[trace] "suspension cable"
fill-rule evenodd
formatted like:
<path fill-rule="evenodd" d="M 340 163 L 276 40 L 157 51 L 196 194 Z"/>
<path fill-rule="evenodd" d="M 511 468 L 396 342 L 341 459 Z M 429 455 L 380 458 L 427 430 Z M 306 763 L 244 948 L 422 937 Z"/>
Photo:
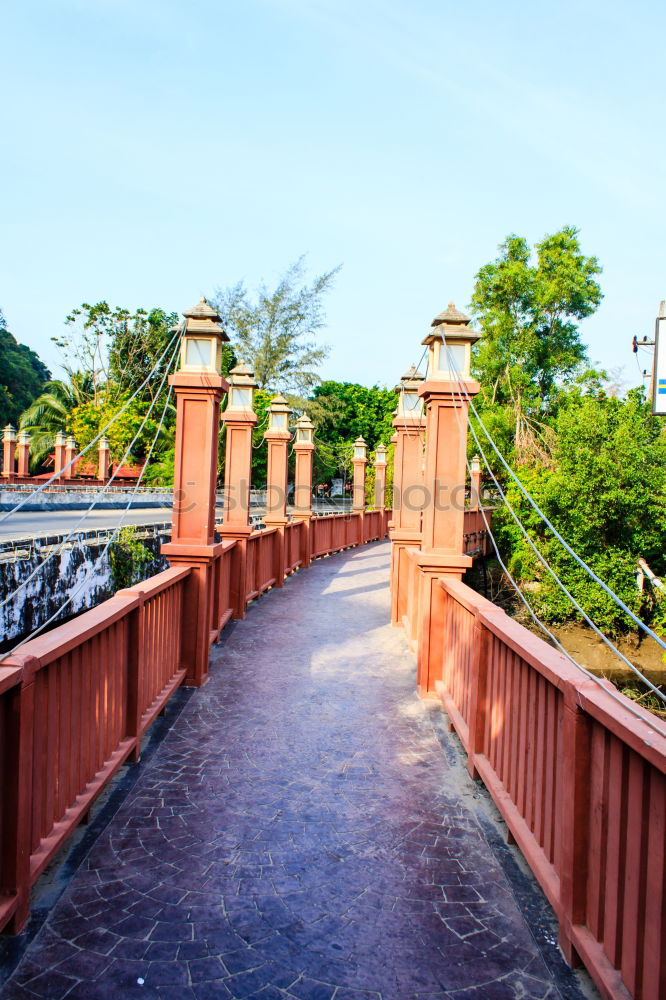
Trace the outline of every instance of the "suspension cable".
<path fill-rule="evenodd" d="M 480 417 L 467 391 L 463 381 L 458 378 L 469 405 L 491 446 L 503 465 L 526 499 L 538 515 L 544 522 L 558 541 L 572 557 L 644 633 L 651 637 L 662 649 L 666 650 L 666 642 L 662 639 L 630 609 L 572 548 L 561 535 L 531 496 L 503 457 Z"/>
<path fill-rule="evenodd" d="M 38 635 L 50 624 L 61 615 L 64 610 L 84 587 L 88 580 L 92 569 L 96 568 L 105 556 L 122 527 L 126 516 L 131 506 L 151 457 L 156 443 L 161 433 L 173 390 L 170 385 L 157 430 L 153 438 L 145 463 L 141 470 L 135 486 L 120 519 L 102 550 L 91 565 L 87 569 L 84 577 L 77 588 L 71 592 L 63 603 L 44 623 L 34 630 L 24 639 L 9 651 L 0 655 L 0 663 L 16 652 L 27 642 Z"/>
<path fill-rule="evenodd" d="M 15 589 L 0 602 L 0 609 L 4 607 L 22 590 L 32 581 L 48 562 L 61 552 L 67 543 L 78 531 L 95 506 L 99 503 L 103 495 L 110 486 L 116 477 L 120 468 L 125 463 L 141 433 L 152 411 L 156 404 L 172 365 L 178 353 L 180 345 L 179 341 L 167 365 L 158 390 L 147 411 L 134 437 L 126 449 L 119 464 L 101 491 L 94 495 L 93 499 L 76 524 L 61 540 L 35 568 Z M 132 496 L 137 495 L 135 489 Z"/>
<path fill-rule="evenodd" d="M 538 616 L 529 603 L 519 586 L 502 559 L 499 548 L 482 504 L 480 502 L 479 509 L 482 516 L 488 536 L 490 537 L 497 560 L 504 574 L 516 592 L 532 619 L 538 626 L 550 639 L 556 648 L 582 673 L 591 680 L 626 711 L 645 724 L 660 736 L 666 738 L 666 731 L 650 718 L 646 718 L 643 714 L 634 707 L 630 701 L 615 689 L 608 689 L 603 680 L 592 673 L 578 662 L 564 647 L 554 634 Z M 462 435 L 462 429 L 458 407 L 454 407 L 459 428 Z M 472 474 L 469 461 L 466 456 L 465 461 L 470 479 Z"/>
<path fill-rule="evenodd" d="M 106 432 L 117 419 L 122 415 L 139 393 L 147 384 L 170 349 L 177 337 L 182 337 L 183 329 L 183 323 L 176 328 L 173 336 L 145 379 L 118 411 L 90 442 L 61 469 L 33 490 L 9 511 L 0 516 L 1 523 L 24 506 L 30 498 L 43 491 L 79 460 Z"/>
<path fill-rule="evenodd" d="M 532 540 L 509 502 L 490 465 L 471 422 L 469 426 L 479 451 L 504 504 L 518 527 L 538 559 L 571 603 L 587 623 L 598 636 L 660 700 L 666 703 L 666 695 L 643 674 L 612 642 L 598 627 L 560 579 L 547 560 Z M 454 362 L 451 352 L 447 346 L 447 352 L 449 356 L 449 364 L 453 366 Z M 462 384 L 459 374 L 452 366 L 451 370 L 456 372 L 458 383 Z M 458 394 L 461 404 L 465 403 L 459 388 Z"/>

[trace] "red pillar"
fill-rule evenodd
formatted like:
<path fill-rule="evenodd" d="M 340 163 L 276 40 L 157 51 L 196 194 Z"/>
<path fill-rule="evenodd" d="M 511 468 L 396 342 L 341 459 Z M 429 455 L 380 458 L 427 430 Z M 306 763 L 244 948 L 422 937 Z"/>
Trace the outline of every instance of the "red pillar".
<path fill-rule="evenodd" d="M 110 467 L 110 451 L 108 439 L 103 435 L 98 444 L 98 478 L 103 484 L 108 480 Z"/>
<path fill-rule="evenodd" d="M 64 461 L 64 466 L 70 466 L 63 472 L 63 478 L 66 480 L 71 480 L 75 478 L 76 471 L 75 464 L 69 465 L 69 463 L 73 461 L 76 455 L 76 442 L 72 435 L 66 438 Z"/>
<path fill-rule="evenodd" d="M 29 477 L 30 473 L 29 465 L 30 443 L 31 439 L 29 434 L 24 431 L 20 431 L 18 438 L 18 477 L 23 478 Z"/>
<path fill-rule="evenodd" d="M 426 503 L 423 483 L 424 462 L 425 420 L 422 411 L 422 401 L 418 395 L 418 389 L 423 381 L 423 376 L 412 368 L 403 379 L 397 391 L 401 392 L 397 415 L 393 422 L 395 432 L 393 502 L 392 526 L 389 535 L 391 542 L 391 620 L 394 625 L 401 625 L 407 612 L 407 591 L 409 575 L 409 551 L 420 549 L 422 511 Z M 412 383 L 409 392 L 415 399 L 408 395 L 404 385 L 407 379 Z"/>
<path fill-rule="evenodd" d="M 283 586 L 285 575 L 285 525 L 289 519 L 286 515 L 288 475 L 288 444 L 291 440 L 291 435 L 288 429 L 288 420 L 290 411 L 287 401 L 279 395 L 272 399 L 268 410 L 269 418 L 268 430 L 264 434 L 268 449 L 267 466 L 267 510 L 264 522 L 267 528 L 276 528 L 276 543 L 274 547 L 274 566 L 275 586 L 279 587 Z"/>
<path fill-rule="evenodd" d="M 5 426 L 3 434 L 3 460 L 2 473 L 3 477 L 10 479 L 14 479 L 15 469 L 16 435 L 15 428 L 10 424 Z"/>
<path fill-rule="evenodd" d="M 375 461 L 375 479 L 374 502 L 375 510 L 384 511 L 385 507 L 386 482 L 387 466 L 387 449 L 382 443 L 376 448 Z"/>
<path fill-rule="evenodd" d="M 63 431 L 58 431 L 55 438 L 54 447 L 54 472 L 59 479 L 62 478 L 61 475 L 65 462 L 66 437 Z"/>
<path fill-rule="evenodd" d="M 471 397 L 480 392 L 480 385 L 470 377 L 470 347 L 480 336 L 470 328 L 470 320 L 450 303 L 448 309 L 433 321 L 433 331 L 424 341 L 429 347 L 428 375 L 419 391 L 426 408 L 426 441 L 424 483 L 428 499 L 423 511 L 421 550 L 412 554 L 417 574 L 417 679 L 419 692 L 424 696 L 434 692 L 441 677 L 443 645 L 445 641 L 443 614 L 443 590 L 435 584 L 438 577 L 451 576 L 460 579 L 472 562 L 463 552 L 468 406 L 465 393 Z M 465 388 L 459 386 L 459 377 Z"/>
<path fill-rule="evenodd" d="M 365 501 L 365 471 L 367 463 L 367 447 L 364 439 L 360 435 L 354 443 L 353 472 L 352 501 L 352 512 L 356 517 L 358 526 L 357 543 L 362 545 L 365 541 L 365 527 L 364 523 Z"/>
<path fill-rule="evenodd" d="M 214 560 L 221 555 L 223 546 L 215 541 L 215 513 L 220 413 L 221 400 L 229 385 L 218 372 L 221 341 L 229 339 L 220 326 L 220 317 L 203 298 L 200 303 L 186 313 L 180 370 L 168 378 L 175 391 L 177 409 L 174 478 L 174 496 L 171 542 L 161 547 L 171 565 L 188 565 L 193 570 L 187 582 L 182 612 L 183 628 L 182 665 L 187 669 L 186 684 L 199 686 L 207 680 L 209 647 L 217 632 L 217 623 L 213 621 Z"/>
<path fill-rule="evenodd" d="M 298 419 L 296 426 L 296 440 L 294 445 L 295 459 L 295 465 L 293 519 L 302 522 L 302 560 L 301 565 L 305 568 L 311 564 L 311 546 L 310 535 L 312 516 L 313 455 L 315 450 L 313 439 L 314 426 L 305 414 Z"/>
<path fill-rule="evenodd" d="M 482 507 L 481 496 L 481 464 L 479 456 L 475 455 L 472 460 L 470 466 L 471 472 L 470 495 L 470 509 L 474 510 L 478 510 Z"/>
<path fill-rule="evenodd" d="M 226 428 L 225 473 L 223 522 L 219 533 L 224 539 L 236 539 L 232 560 L 232 591 L 231 596 L 235 618 L 242 619 L 245 615 L 247 600 L 246 561 L 247 539 L 253 530 L 250 521 L 250 502 L 252 447 L 252 433 L 258 419 L 253 410 L 253 392 L 256 385 L 252 371 L 244 363 L 231 370 L 229 378 L 229 395 L 228 404 L 221 418 Z"/>

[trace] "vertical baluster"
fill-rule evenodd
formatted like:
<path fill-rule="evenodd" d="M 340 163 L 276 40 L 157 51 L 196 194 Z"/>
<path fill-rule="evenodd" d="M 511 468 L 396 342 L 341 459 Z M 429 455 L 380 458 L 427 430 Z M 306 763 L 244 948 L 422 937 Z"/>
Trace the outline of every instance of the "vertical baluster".
<path fill-rule="evenodd" d="M 579 960 L 571 939 L 571 927 L 585 922 L 586 915 L 587 871 L 589 822 L 590 721 L 578 704 L 578 690 L 591 686 L 592 682 L 576 686 L 568 682 L 564 688 L 563 708 L 562 757 L 557 759 L 557 765 L 561 772 L 561 807 L 556 818 L 561 830 L 560 885 L 560 899 L 562 910 L 560 921 L 560 944 L 569 964 L 577 964 Z"/>

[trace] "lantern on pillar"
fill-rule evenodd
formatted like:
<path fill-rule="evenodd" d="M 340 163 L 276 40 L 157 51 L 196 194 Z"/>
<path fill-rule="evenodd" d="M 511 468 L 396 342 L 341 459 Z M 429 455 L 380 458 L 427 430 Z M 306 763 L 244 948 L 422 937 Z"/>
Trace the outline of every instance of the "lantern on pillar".
<path fill-rule="evenodd" d="M 232 411 L 235 413 L 246 412 L 253 415 L 254 391 L 257 387 L 253 371 L 246 365 L 241 363 L 231 370 L 229 377 L 229 391 L 227 405 L 223 419 Z M 256 423 L 256 415 L 253 422 Z"/>
<path fill-rule="evenodd" d="M 419 390 L 424 378 L 423 374 L 417 370 L 413 364 L 402 378 L 395 391 L 398 395 L 398 407 L 396 415 L 399 419 L 410 418 L 421 418 L 423 411 L 423 401 L 419 394 Z"/>
<path fill-rule="evenodd" d="M 221 367 L 222 344 L 229 339 L 221 325 L 221 317 L 202 295 L 198 304 L 182 314 L 186 321 L 181 347 L 180 372 L 207 372 L 219 374 Z"/>
<path fill-rule="evenodd" d="M 279 395 L 272 399 L 268 408 L 268 412 L 269 420 L 267 433 L 282 432 L 286 433 L 287 439 L 291 439 L 291 435 L 288 430 L 288 417 L 292 412 L 286 399 L 283 396 Z"/>
<path fill-rule="evenodd" d="M 432 332 L 421 342 L 428 347 L 428 358 L 427 381 L 437 381 L 456 382 L 460 379 L 469 379 L 471 375 L 471 346 L 480 339 L 480 334 L 470 327 L 470 318 L 455 308 L 454 303 L 450 302 L 447 308 L 432 321 Z"/>
<path fill-rule="evenodd" d="M 353 461 L 366 461 L 367 451 L 367 445 L 363 437 L 359 436 L 354 443 L 354 452 Z"/>
<path fill-rule="evenodd" d="M 310 446 L 314 449 L 313 434 L 314 436 L 314 425 L 305 413 L 298 418 L 296 425 L 296 436 L 295 447 Z"/>

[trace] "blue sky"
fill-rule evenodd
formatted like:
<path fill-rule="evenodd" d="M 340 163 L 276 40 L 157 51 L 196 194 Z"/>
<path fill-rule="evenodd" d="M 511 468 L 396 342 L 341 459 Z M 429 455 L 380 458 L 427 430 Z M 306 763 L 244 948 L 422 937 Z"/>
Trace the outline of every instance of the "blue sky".
<path fill-rule="evenodd" d="M 26 0 L 2 6 L 2 46 L 0 303 L 12 332 L 55 366 L 58 357 L 49 337 L 60 334 L 66 312 L 82 301 L 183 310 L 203 294 L 238 280 L 272 282 L 287 264 L 306 252 L 312 273 L 344 265 L 328 302 L 330 357 L 321 372 L 325 377 L 391 385 L 417 357 L 431 319 L 451 299 L 464 308 L 470 298 L 475 273 L 510 231 L 534 241 L 568 223 L 580 227 L 583 250 L 600 258 L 605 302 L 581 328 L 593 361 L 623 369 L 628 385 L 641 381 L 629 344 L 634 333 L 651 335 L 659 299 L 666 297 L 664 135 L 664 3 L 564 2 L 557 4 L 478 1 L 474 4 L 412 0 L 243 0 L 237 3 L 173 0 Z"/>

